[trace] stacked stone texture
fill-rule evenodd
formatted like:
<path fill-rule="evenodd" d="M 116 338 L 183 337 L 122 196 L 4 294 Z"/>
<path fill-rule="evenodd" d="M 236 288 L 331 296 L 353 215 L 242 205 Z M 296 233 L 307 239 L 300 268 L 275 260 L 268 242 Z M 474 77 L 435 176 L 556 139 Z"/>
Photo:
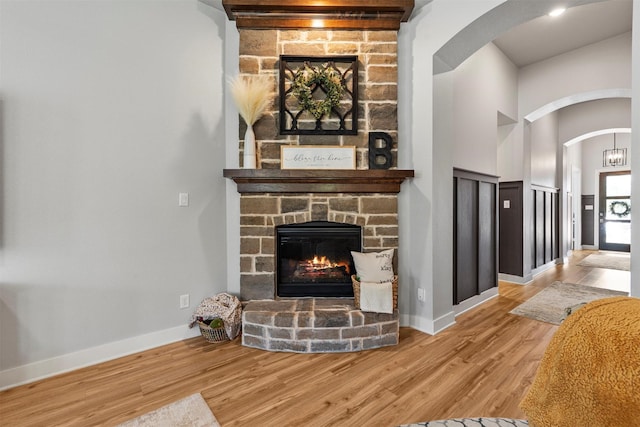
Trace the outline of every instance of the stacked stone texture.
<path fill-rule="evenodd" d="M 393 137 L 393 167 L 397 165 L 396 157 L 398 136 L 397 113 L 397 33 L 393 31 L 325 31 L 253 30 L 241 29 L 240 34 L 240 54 L 239 67 L 241 75 L 265 75 L 273 80 L 274 102 L 269 112 L 253 126 L 258 144 L 258 168 L 280 168 L 280 146 L 285 145 L 332 145 L 355 146 L 357 151 L 357 169 L 368 169 L 368 132 L 387 132 Z M 357 55 L 359 60 L 359 102 L 358 135 L 279 135 L 278 91 L 279 79 L 279 55 L 325 56 L 330 55 Z M 241 121 L 239 133 L 241 139 L 245 132 L 245 124 Z M 242 161 L 243 140 L 240 140 L 240 161 Z"/>
<path fill-rule="evenodd" d="M 345 352 L 366 350 L 398 344 L 399 338 L 399 323 L 397 314 L 370 313 L 357 310 L 343 300 L 323 299 L 299 299 L 297 300 L 265 301 L 253 301 L 247 304 L 243 312 L 243 329 L 242 342 L 245 346 L 274 351 L 285 351 L 306 353 Z"/>
<path fill-rule="evenodd" d="M 262 75 L 272 79 L 274 100 L 269 110 L 254 126 L 258 148 L 258 168 L 280 168 L 280 148 L 284 145 L 327 145 L 356 146 L 356 165 L 357 169 L 368 169 L 368 138 L 370 132 L 387 132 L 393 139 L 393 167 L 397 166 L 398 131 L 397 118 L 397 35 L 396 31 L 252 30 L 241 29 L 239 67 L 241 75 Z M 243 313 L 243 345 L 275 351 L 320 352 L 356 351 L 398 344 L 398 313 L 390 314 L 364 313 L 343 300 L 319 299 L 292 299 L 276 300 L 275 277 L 275 230 L 277 226 L 315 221 L 326 221 L 359 225 L 363 232 L 363 252 L 398 248 L 397 194 L 313 194 L 247 194 L 241 194 L 241 246 L 241 299 L 248 302 Z M 280 55 L 327 56 L 356 55 L 358 59 L 358 135 L 279 135 L 279 59 Z M 240 155 L 241 166 L 245 124 L 240 120 Z"/>
<path fill-rule="evenodd" d="M 397 194 L 337 194 L 278 194 L 242 195 L 240 208 L 241 264 L 241 300 L 275 299 L 275 227 L 286 224 L 292 224 L 313 221 L 328 221 L 362 226 L 363 232 L 363 251 L 379 251 L 398 247 Z"/>

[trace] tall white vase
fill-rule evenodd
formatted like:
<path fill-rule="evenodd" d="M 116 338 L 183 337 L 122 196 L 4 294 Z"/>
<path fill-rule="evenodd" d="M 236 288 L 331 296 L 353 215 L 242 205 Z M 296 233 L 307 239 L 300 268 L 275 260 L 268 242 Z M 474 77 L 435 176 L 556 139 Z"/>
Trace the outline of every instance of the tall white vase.
<path fill-rule="evenodd" d="M 247 127 L 244 139 L 243 168 L 248 169 L 256 169 L 256 143 L 255 134 L 252 125 L 247 125 Z"/>

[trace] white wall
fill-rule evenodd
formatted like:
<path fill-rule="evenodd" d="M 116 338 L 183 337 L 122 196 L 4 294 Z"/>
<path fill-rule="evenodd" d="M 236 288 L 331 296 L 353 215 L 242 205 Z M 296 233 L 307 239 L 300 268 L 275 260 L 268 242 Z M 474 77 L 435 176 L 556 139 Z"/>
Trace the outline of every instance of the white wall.
<path fill-rule="evenodd" d="M 565 161 L 567 166 L 568 172 L 572 170 L 577 169 L 581 171 L 582 163 L 582 144 L 572 144 L 566 148 L 565 157 Z M 581 181 L 577 183 L 577 186 L 573 185 L 573 181 L 569 180 L 566 190 L 576 194 L 576 190 L 581 187 Z M 580 197 L 584 192 L 580 193 L 575 196 Z"/>
<path fill-rule="evenodd" d="M 605 134 L 596 136 L 585 140 L 580 143 L 582 150 L 582 161 L 581 163 L 582 177 L 581 183 L 582 187 L 582 194 L 587 195 L 597 195 L 598 189 L 596 184 L 599 173 L 620 170 L 622 167 L 603 167 L 603 150 L 613 148 L 613 134 Z M 627 133 L 616 133 L 616 146 L 619 148 L 627 148 L 627 158 L 631 159 L 631 134 Z"/>
<path fill-rule="evenodd" d="M 556 172 L 557 162 L 561 159 L 557 159 L 558 135 L 558 112 L 553 112 L 532 123 L 530 127 L 530 140 L 531 148 L 530 152 L 531 172 L 531 183 L 534 184 L 549 187 L 558 187 L 559 183 L 556 180 Z"/>
<path fill-rule="evenodd" d="M 633 12 L 633 37 L 632 78 L 632 89 L 633 93 L 632 104 L 632 140 L 631 144 L 635 147 L 640 147 L 640 8 L 635 1 Z M 631 267 L 631 279 L 630 296 L 640 297 L 640 280 L 637 279 L 638 275 L 638 268 Z M 632 175 L 632 201 L 640 200 L 640 174 L 636 173 Z M 632 226 L 631 237 L 631 244 L 632 248 L 640 248 L 640 227 L 636 226 Z M 637 171 L 640 166 L 640 149 L 636 149 L 630 157 L 631 169 Z M 636 250 L 631 253 L 631 262 L 632 266 L 640 266 L 640 251 Z M 638 224 L 640 219 L 638 210 L 632 210 L 631 217 L 632 224 Z"/>
<path fill-rule="evenodd" d="M 452 138 L 440 125 L 446 126 L 452 121 L 445 116 L 453 113 L 450 102 L 437 103 L 448 93 L 453 93 L 450 81 L 439 76 L 432 81 L 424 78 L 434 72 L 455 68 L 458 54 L 472 53 L 506 29 L 546 13 L 547 2 L 493 1 L 435 0 L 424 5 L 402 29 L 400 35 L 400 65 L 399 93 L 399 113 L 400 140 L 411 144 L 400 152 L 400 168 L 415 168 L 416 177 L 405 185 L 400 195 L 400 262 L 401 292 L 400 309 L 411 326 L 427 331 L 438 331 L 454 320 L 451 297 L 452 275 L 452 259 L 450 247 L 452 224 L 451 170 L 453 166 Z M 530 149 L 530 127 L 521 121 L 525 115 L 558 99 L 587 91 L 605 91 L 612 88 L 622 88 L 630 92 L 631 47 L 629 34 L 569 54 L 527 67 L 523 84 L 523 74 L 519 74 L 519 122 L 500 134 L 513 146 L 501 145 L 506 158 L 521 151 L 526 156 Z M 526 186 L 531 182 L 530 161 L 523 161 L 523 178 Z M 425 288 L 428 298 L 424 303 L 414 301 L 418 287 Z M 636 59 L 640 54 L 640 42 L 634 44 Z M 640 84 L 632 89 L 637 98 L 640 94 Z M 518 138 L 508 136 L 515 131 Z M 533 67 L 540 67 L 538 76 Z M 636 7 L 635 22 L 639 21 Z M 640 245 L 640 232 L 636 238 Z"/>
<path fill-rule="evenodd" d="M 459 31 L 503 1 L 482 0 L 464 1 L 435 0 L 415 11 L 411 21 L 403 25 L 399 34 L 399 139 L 405 143 L 399 151 L 399 168 L 415 169 L 416 177 L 405 184 L 399 196 L 400 247 L 399 252 L 399 274 L 400 280 L 399 303 L 403 323 L 432 334 L 453 323 L 451 246 L 452 220 L 452 135 L 434 127 L 434 115 L 446 125 L 451 122 L 452 106 L 452 82 L 449 76 L 438 77 L 436 89 L 432 78 L 434 67 L 434 54 Z M 427 300 L 419 303 L 416 297 L 418 288 L 426 289 Z M 435 100 L 445 97 L 448 92 L 449 101 L 437 106 L 439 111 L 434 113 Z"/>
<path fill-rule="evenodd" d="M 519 75 L 519 115 L 524 117 L 544 106 L 562 99 L 575 97 L 579 94 L 631 87 L 631 33 L 626 33 L 597 43 L 521 68 Z M 560 104 L 557 108 L 564 106 Z"/>
<path fill-rule="evenodd" d="M 226 19 L 223 13 L 193 1 L 2 1 L 0 5 L 2 134 L 2 239 L 0 247 L 0 387 L 196 334 L 186 326 L 194 308 L 204 297 L 226 290 L 225 207 L 219 201 L 224 198 L 225 182 L 220 173 L 224 165 L 224 129 L 222 117 L 222 39 L 219 31 Z M 178 192 L 190 192 L 190 207 L 177 207 Z M 191 308 L 179 310 L 179 295 L 190 294 Z"/>
<path fill-rule="evenodd" d="M 518 181 L 523 179 L 524 163 L 524 149 L 521 135 L 522 129 L 517 120 L 498 113 L 497 154 L 497 164 L 498 168 L 497 173 L 501 181 Z"/>
<path fill-rule="evenodd" d="M 232 32 L 223 13 L 192 1 L 113 2 L 109 1 L 0 1 L 2 130 L 3 230 L 0 269 L 0 386 L 116 355 L 184 335 L 192 308 L 201 297 L 227 289 L 225 249 L 239 242 L 238 227 L 225 231 L 225 185 L 230 214 L 237 211 L 235 189 L 221 177 L 221 168 L 237 166 L 237 154 L 223 152 L 224 143 L 237 149 L 236 136 L 226 138 L 222 121 L 222 34 Z M 435 53 L 473 22 L 482 24 L 471 44 L 472 52 L 512 26 L 545 13 L 545 3 L 495 0 L 437 0 L 419 2 L 411 22 L 403 25 L 399 35 L 399 98 L 400 168 L 415 168 L 416 178 L 404 184 L 400 197 L 400 306 L 403 322 L 432 334 L 452 323 L 451 197 L 452 135 L 435 124 L 434 117 L 451 126 L 453 87 L 449 73 L 433 81 Z M 634 8 L 634 70 L 640 70 L 640 8 Z M 633 126 L 640 129 L 640 72 L 634 72 Z M 190 191 L 191 207 L 177 209 L 177 192 Z M 191 293 L 191 310 L 177 310 L 178 294 Z M 524 105 L 528 111 L 547 101 L 533 97 Z M 417 287 L 427 290 L 427 302 L 416 302 Z M 640 227 L 633 227 L 632 245 L 640 245 Z M 620 48 L 604 52 L 620 61 Z M 632 281 L 632 294 L 640 295 L 640 284 Z M 634 182 L 634 198 L 640 198 L 640 183 Z M 637 149 L 631 164 L 640 164 Z M 223 43 L 230 50 L 237 39 Z M 640 143 L 640 133 L 635 132 L 634 143 Z M 448 97 L 441 106 L 433 102 Z"/>
<path fill-rule="evenodd" d="M 566 230 L 570 230 L 571 226 L 575 231 L 574 241 L 576 250 L 582 248 L 582 237 L 581 233 L 582 221 L 581 215 L 582 203 L 581 175 L 582 159 L 582 144 L 576 143 L 564 148 L 564 162 L 566 170 L 566 178 L 565 176 L 566 187 L 563 193 L 571 193 L 572 200 L 567 200 L 567 215 L 562 218 L 567 223 Z M 568 250 L 571 250 L 570 233 L 565 233 L 564 240 Z"/>
<path fill-rule="evenodd" d="M 622 97 L 631 97 L 631 34 L 627 33 L 519 69 L 519 110 L 520 120 L 526 118 L 534 122 L 545 115 L 575 103 L 601 98 Z M 559 229 L 561 236 L 566 236 L 567 200 L 565 190 L 562 194 L 561 222 Z M 532 169 L 530 177 L 524 174 L 525 186 L 536 177 L 537 171 Z M 525 245 L 525 271 L 529 271 L 526 264 L 530 257 L 530 245 Z M 530 145 L 530 133 L 523 132 L 523 147 Z M 565 239 L 561 239 L 561 254 L 566 254 L 568 249 Z M 525 224 L 531 223 L 530 210 L 525 209 Z M 556 181 L 562 187 L 566 182 L 566 172 L 562 181 L 557 173 Z M 525 242 L 532 238 L 530 229 L 525 228 Z M 525 195 L 525 205 L 532 203 L 529 196 Z M 525 155 L 530 151 L 524 148 Z M 558 153 L 562 152 L 559 145 Z M 537 165 L 531 163 L 532 168 Z"/>
<path fill-rule="evenodd" d="M 454 167 L 492 175 L 498 175 L 498 165 L 497 146 L 500 138 L 498 132 L 498 113 L 515 120 L 517 119 L 517 67 L 492 43 L 488 43 L 454 70 L 454 137 L 453 160 Z"/>
<path fill-rule="evenodd" d="M 608 99 L 602 99 L 575 104 L 558 110 L 559 116 L 559 141 L 564 144 L 576 139 L 580 139 L 590 133 L 608 129 L 621 128 L 631 128 L 631 98 L 612 98 Z"/>
<path fill-rule="evenodd" d="M 586 157 L 593 159 L 583 166 L 582 155 L 582 149 L 583 145 L 589 148 L 590 142 L 599 135 L 605 135 L 611 144 L 611 132 L 616 129 L 623 129 L 629 132 L 631 125 L 631 100 L 627 98 L 605 98 L 576 104 L 559 109 L 559 139 L 561 144 L 570 144 L 567 150 L 566 167 L 565 175 L 568 183 L 575 179 L 575 188 L 573 192 L 572 190 L 576 225 L 576 248 L 580 248 L 582 244 L 580 232 L 581 228 L 581 194 L 595 194 L 594 177 L 598 168 L 602 168 L 602 150 L 592 150 Z M 586 193 L 582 186 L 583 182 L 588 183 Z M 570 213 L 567 211 L 567 220 Z M 597 244 L 597 231 L 595 235 Z M 572 191 L 568 187 L 566 191 Z M 605 148 L 613 148 L 609 146 Z"/>

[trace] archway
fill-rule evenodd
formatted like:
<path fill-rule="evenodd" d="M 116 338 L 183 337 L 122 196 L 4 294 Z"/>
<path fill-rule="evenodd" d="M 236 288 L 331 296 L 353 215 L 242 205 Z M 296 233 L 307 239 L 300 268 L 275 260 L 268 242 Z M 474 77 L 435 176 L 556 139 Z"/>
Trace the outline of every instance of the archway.
<path fill-rule="evenodd" d="M 508 28 L 506 22 L 516 25 L 529 19 L 541 16 L 546 13 L 550 3 L 539 4 L 526 11 L 517 11 L 513 7 L 513 2 L 506 2 L 493 9 L 459 32 L 436 52 L 433 64 L 434 84 L 434 93 L 456 93 L 455 78 L 447 78 L 448 71 L 458 72 L 459 67 L 484 47 L 490 34 L 495 35 Z M 630 98 L 632 90 L 612 84 L 612 88 L 596 84 L 590 86 L 586 81 L 582 90 L 567 94 L 560 92 L 557 97 L 549 96 L 550 101 L 543 105 L 536 105 L 536 102 L 526 102 L 520 105 L 520 110 L 513 117 L 498 109 L 496 115 L 515 119 L 508 125 L 514 128 L 513 132 L 518 135 L 514 144 L 519 146 L 522 157 L 519 161 L 525 193 L 533 183 L 531 171 L 530 156 L 532 149 L 528 125 L 551 113 L 574 104 L 608 98 Z M 440 143 L 455 147 L 457 143 L 455 132 L 444 129 L 451 123 L 465 123 L 455 116 L 456 106 L 454 100 L 446 105 L 450 116 L 443 118 L 448 112 L 434 111 L 434 139 Z M 560 187 L 560 213 L 565 212 L 566 201 L 563 189 L 561 161 L 556 150 L 561 151 L 561 144 L 555 141 L 551 152 L 559 169 L 550 171 L 551 184 L 543 183 L 551 187 Z M 486 168 L 478 172 L 500 175 L 499 167 L 494 167 L 489 163 L 482 163 L 481 155 L 467 159 L 467 164 L 479 165 Z M 531 234 L 524 239 L 523 263 L 531 259 L 527 242 L 531 239 Z M 531 222 L 530 214 L 526 210 L 522 221 L 524 227 Z M 499 16 L 500 23 L 491 29 L 485 28 Z M 459 167 L 456 156 L 457 152 L 453 151 L 452 167 Z M 534 272 L 530 264 L 524 266 L 530 277 Z M 559 259 L 563 259 L 567 247 L 563 245 Z M 594 2 L 576 2 L 571 6 L 579 6 Z M 486 135 L 479 133 L 478 140 L 487 141 Z M 487 108 L 493 111 L 494 106 L 489 100 Z M 532 200 L 525 200 L 525 206 L 531 206 Z M 473 150 L 477 142 L 469 142 Z M 475 120 L 478 116 L 467 115 Z M 477 148 L 474 154 L 483 150 Z M 494 143 L 490 140 L 487 147 Z M 467 131 L 468 136 L 474 132 Z M 588 90 L 591 87 L 599 89 Z M 526 282 L 527 276 L 522 281 Z M 440 100 L 436 99 L 434 104 Z"/>

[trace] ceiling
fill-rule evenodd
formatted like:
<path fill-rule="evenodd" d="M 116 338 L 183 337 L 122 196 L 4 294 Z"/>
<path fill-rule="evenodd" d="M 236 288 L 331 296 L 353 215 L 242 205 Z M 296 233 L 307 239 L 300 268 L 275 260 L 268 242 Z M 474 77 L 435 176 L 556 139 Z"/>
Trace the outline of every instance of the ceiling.
<path fill-rule="evenodd" d="M 518 68 L 594 43 L 628 32 L 632 29 L 632 10 L 633 0 L 609 0 L 570 8 L 562 16 L 555 18 L 545 16 L 526 22 L 497 37 L 493 42 Z"/>
<path fill-rule="evenodd" d="M 570 3 L 587 3 L 582 5 L 571 7 L 560 17 L 552 18 L 546 15 L 529 21 L 517 26 L 495 38 L 493 42 L 518 68 L 523 67 L 578 48 L 626 33 L 632 29 L 632 7 L 635 0 L 584 0 Z M 223 11 L 222 0 L 198 0 Z M 449 61 L 452 69 L 465 59 L 472 52 L 462 52 L 457 64 L 454 59 Z M 414 13 L 428 3 L 433 0 L 415 0 Z M 556 2 L 549 0 L 519 0 L 523 2 L 537 2 L 551 4 Z M 517 7 L 527 8 L 526 3 Z"/>

